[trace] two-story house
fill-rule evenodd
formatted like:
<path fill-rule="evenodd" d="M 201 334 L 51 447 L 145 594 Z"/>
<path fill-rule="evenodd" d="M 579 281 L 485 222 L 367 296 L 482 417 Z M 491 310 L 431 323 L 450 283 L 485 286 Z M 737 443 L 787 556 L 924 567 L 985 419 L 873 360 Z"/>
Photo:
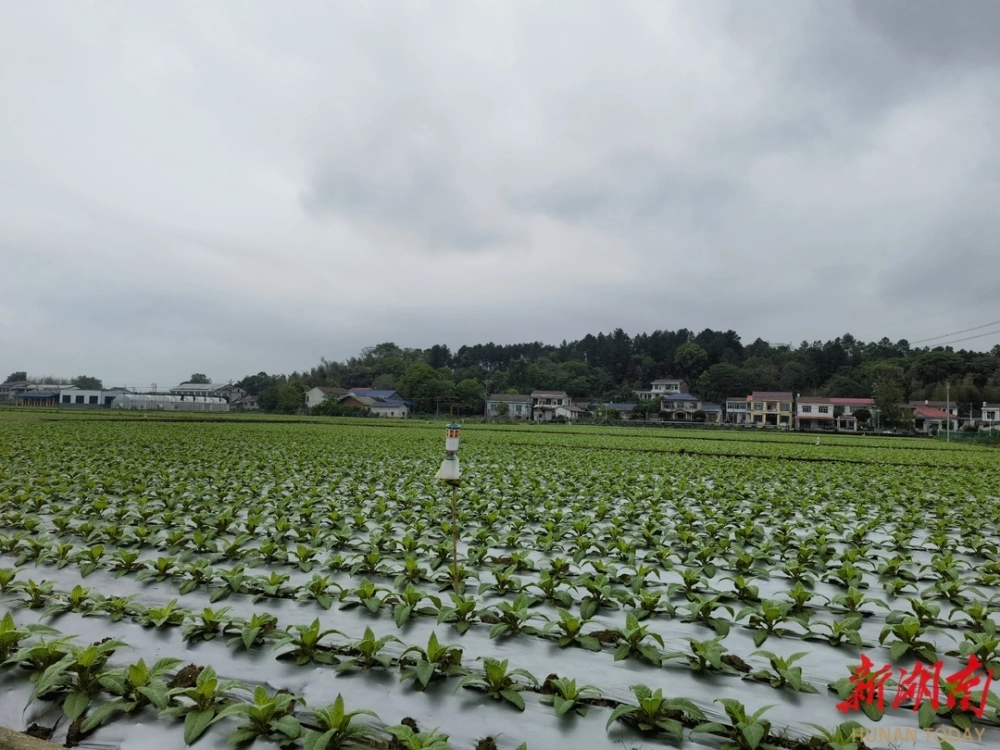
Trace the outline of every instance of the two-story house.
<path fill-rule="evenodd" d="M 306 407 L 310 409 L 321 404 L 328 398 L 335 400 L 348 392 L 345 389 L 337 387 L 317 386 L 306 392 L 305 397 Z"/>
<path fill-rule="evenodd" d="M 874 408 L 874 400 L 870 398 L 838 397 L 832 397 L 830 400 L 834 407 L 836 426 L 839 431 L 857 431 L 859 424 L 856 413 L 861 410 L 867 411 L 870 416 Z"/>
<path fill-rule="evenodd" d="M 516 394 L 492 394 L 486 398 L 486 407 L 488 416 L 492 417 L 503 416 L 513 419 L 530 419 L 532 415 L 532 399 L 530 395 Z"/>
<path fill-rule="evenodd" d="M 0 384 L 0 401 L 11 400 L 18 394 L 23 393 L 28 391 L 31 385 L 30 381 L 24 380 L 19 380 Z"/>
<path fill-rule="evenodd" d="M 799 396 L 796 402 L 796 425 L 799 429 L 808 430 L 834 430 L 836 427 L 835 408 L 830 397 Z"/>
<path fill-rule="evenodd" d="M 996 424 L 1000 424 L 1000 404 L 990 404 L 983 401 L 981 419 L 984 425 L 991 428 Z"/>
<path fill-rule="evenodd" d="M 778 426 L 791 427 L 793 419 L 793 394 L 789 392 L 761 392 L 755 391 L 747 398 L 751 417 L 751 423 L 756 426 Z"/>
<path fill-rule="evenodd" d="M 740 397 L 727 397 L 725 404 L 725 422 L 728 424 L 745 425 L 751 423 L 749 404 L 748 397 L 742 396 Z"/>
<path fill-rule="evenodd" d="M 571 399 L 565 391 L 535 390 L 530 395 L 532 407 L 532 417 L 535 421 L 546 422 L 552 421 L 555 416 L 557 407 L 571 407 Z"/>
<path fill-rule="evenodd" d="M 650 389 L 646 390 L 638 390 L 634 392 L 639 399 L 647 399 L 662 398 L 666 396 L 681 393 L 689 393 L 688 385 L 685 380 L 673 378 L 665 378 L 652 381 Z"/>
<path fill-rule="evenodd" d="M 661 397 L 661 415 L 663 419 L 671 421 L 692 421 L 695 412 L 701 409 L 702 402 L 699 398 L 689 393 L 678 392 L 667 395 Z"/>

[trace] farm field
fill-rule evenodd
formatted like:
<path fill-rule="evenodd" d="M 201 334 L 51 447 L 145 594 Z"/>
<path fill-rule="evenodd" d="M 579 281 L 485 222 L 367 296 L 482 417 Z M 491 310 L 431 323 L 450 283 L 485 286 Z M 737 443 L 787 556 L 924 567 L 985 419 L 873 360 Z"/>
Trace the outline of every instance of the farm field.
<path fill-rule="evenodd" d="M 1000 694 L 982 699 L 986 670 L 1000 665 L 995 623 L 1000 606 L 1000 450 L 923 440 L 795 434 L 576 427 L 467 426 L 462 432 L 458 535 L 461 593 L 453 591 L 450 488 L 432 480 L 443 456 L 443 423 L 232 418 L 208 419 L 0 412 L 0 725 L 20 731 L 55 727 L 52 741 L 96 747 L 225 747 L 229 743 L 272 740 L 310 750 L 344 747 L 431 748 L 530 748 L 861 748 L 850 721 L 875 730 L 863 746 L 1000 746 Z M 863 657 L 893 670 L 883 709 L 837 710 Z M 941 662 L 938 709 L 908 682 L 919 661 L 928 671 Z M 964 670 L 984 678 L 975 686 L 946 681 Z"/>

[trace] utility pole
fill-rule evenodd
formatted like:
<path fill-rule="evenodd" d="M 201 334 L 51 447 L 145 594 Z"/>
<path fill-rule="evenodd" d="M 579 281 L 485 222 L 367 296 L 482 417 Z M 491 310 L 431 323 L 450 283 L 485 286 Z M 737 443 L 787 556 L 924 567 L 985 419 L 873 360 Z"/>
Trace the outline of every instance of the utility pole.
<path fill-rule="evenodd" d="M 947 417 L 946 442 L 950 442 L 951 421 L 950 406 L 950 380 L 946 384 L 946 411 Z"/>

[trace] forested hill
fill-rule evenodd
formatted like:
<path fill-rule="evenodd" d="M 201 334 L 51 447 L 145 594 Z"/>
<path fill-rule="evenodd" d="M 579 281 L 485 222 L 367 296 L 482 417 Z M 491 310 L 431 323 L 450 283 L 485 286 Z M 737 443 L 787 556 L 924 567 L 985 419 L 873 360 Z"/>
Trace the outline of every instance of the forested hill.
<path fill-rule="evenodd" d="M 1000 402 L 1000 345 L 987 352 L 911 346 L 907 341 L 862 342 L 848 333 L 831 341 L 788 345 L 756 341 L 745 346 L 735 331 L 656 331 L 631 337 L 619 328 L 610 334 L 589 335 L 577 341 L 549 345 L 538 342 L 507 345 L 489 343 L 464 346 L 453 352 L 443 344 L 425 350 L 400 347 L 393 343 L 378 344 L 343 362 L 323 360 L 311 370 L 276 376 L 263 373 L 247 377 L 241 384 L 255 395 L 292 384 L 298 389 L 320 385 L 350 387 L 367 386 L 398 389 L 405 397 L 459 405 L 472 410 L 486 392 L 528 392 L 537 388 L 565 390 L 576 399 L 635 400 L 632 391 L 662 376 L 686 377 L 694 392 L 712 402 L 758 390 L 782 390 L 811 395 L 870 397 L 876 384 L 896 389 L 900 399 L 945 399 L 945 382 L 951 382 L 951 398 L 966 409 L 985 401 Z"/>

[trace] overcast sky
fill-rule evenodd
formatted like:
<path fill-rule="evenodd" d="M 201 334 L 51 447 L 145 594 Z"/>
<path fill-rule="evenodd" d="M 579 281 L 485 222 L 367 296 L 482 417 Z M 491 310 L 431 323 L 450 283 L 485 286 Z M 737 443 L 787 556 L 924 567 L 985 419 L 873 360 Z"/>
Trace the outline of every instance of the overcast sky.
<path fill-rule="evenodd" d="M 622 0 L 366 2 L 21 2 L 2 0 L 0 15 L 0 378 L 16 368 L 40 375 L 96 374 L 108 383 L 169 384 L 197 371 L 222 381 L 260 371 L 289 372 L 389 339 L 403 346 L 572 339 L 603 330 L 735 329 L 746 341 L 798 342 L 852 333 L 861 338 L 922 339 L 1000 320 L 1000 2 L 626 2 Z M 960 345 L 987 349 L 1000 341 L 995 333 Z"/>

